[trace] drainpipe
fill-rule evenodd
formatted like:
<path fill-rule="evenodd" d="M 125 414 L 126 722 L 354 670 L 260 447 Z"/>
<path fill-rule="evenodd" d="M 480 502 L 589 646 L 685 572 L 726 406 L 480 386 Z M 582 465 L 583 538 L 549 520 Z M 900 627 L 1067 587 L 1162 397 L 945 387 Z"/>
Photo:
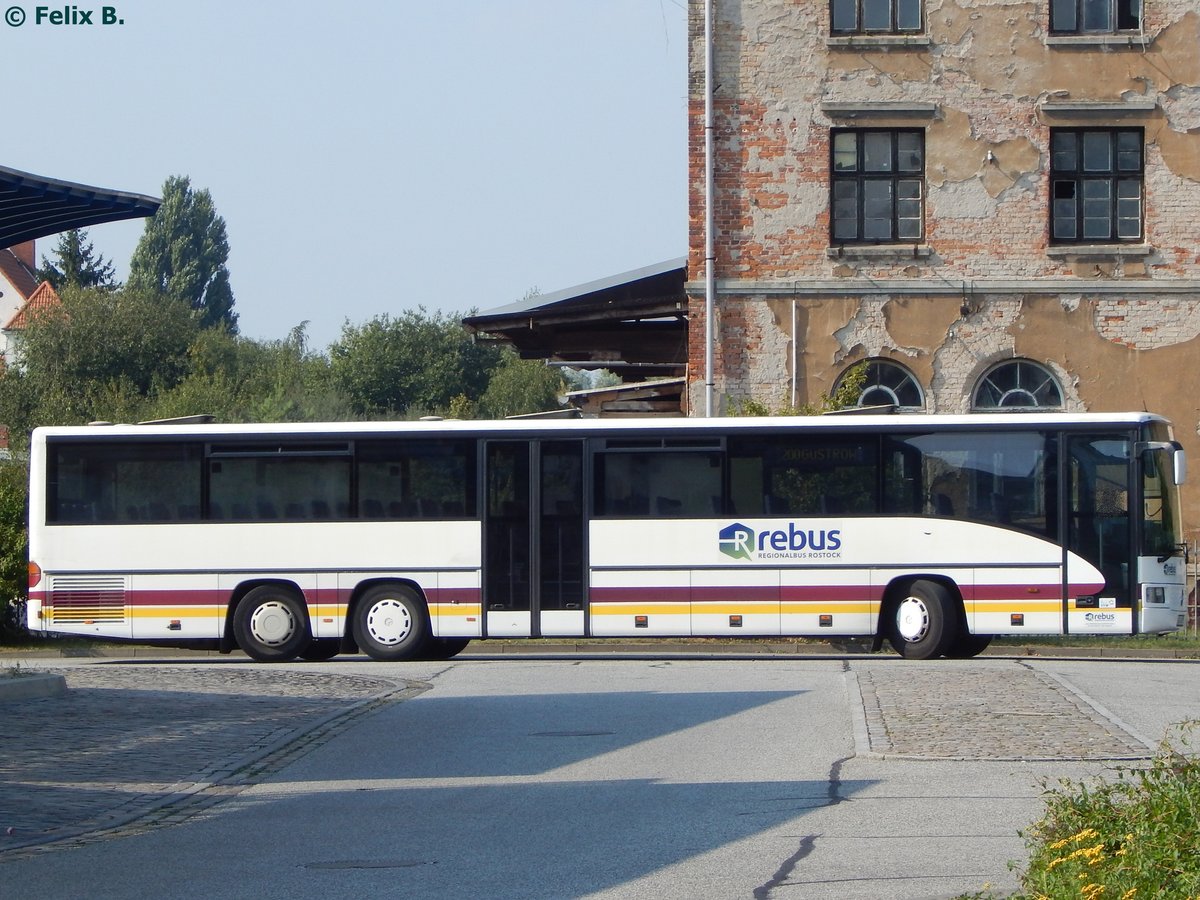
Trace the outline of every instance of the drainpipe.
<path fill-rule="evenodd" d="M 791 306 L 791 401 L 790 405 L 792 410 L 796 409 L 798 398 L 798 372 L 797 368 L 798 362 L 797 332 L 798 320 L 797 299 L 793 298 Z"/>
<path fill-rule="evenodd" d="M 713 60 L 713 0 L 704 0 L 704 21 L 705 69 L 704 83 L 705 99 L 705 281 L 705 417 L 714 416 L 714 354 L 715 264 L 714 165 Z"/>

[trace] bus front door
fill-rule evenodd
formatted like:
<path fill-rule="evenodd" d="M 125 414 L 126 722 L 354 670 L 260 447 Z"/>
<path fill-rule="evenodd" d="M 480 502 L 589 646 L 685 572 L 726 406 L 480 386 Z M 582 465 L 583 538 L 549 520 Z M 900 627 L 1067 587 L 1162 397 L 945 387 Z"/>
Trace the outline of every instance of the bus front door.
<path fill-rule="evenodd" d="M 506 637 L 581 636 L 585 634 L 585 583 L 584 452 L 582 440 L 490 441 L 486 447 L 486 486 L 484 536 L 484 637 Z"/>

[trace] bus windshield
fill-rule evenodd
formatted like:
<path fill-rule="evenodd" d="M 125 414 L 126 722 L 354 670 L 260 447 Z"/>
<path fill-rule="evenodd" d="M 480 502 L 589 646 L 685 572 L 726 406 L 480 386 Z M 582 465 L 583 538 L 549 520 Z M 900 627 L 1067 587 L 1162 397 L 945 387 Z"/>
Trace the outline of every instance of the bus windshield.
<path fill-rule="evenodd" d="M 1144 452 L 1143 465 L 1143 519 L 1141 555 L 1165 558 L 1182 552 L 1182 527 L 1180 511 L 1174 501 L 1177 496 L 1173 489 L 1174 479 L 1174 464 L 1172 451 L 1160 447 Z"/>

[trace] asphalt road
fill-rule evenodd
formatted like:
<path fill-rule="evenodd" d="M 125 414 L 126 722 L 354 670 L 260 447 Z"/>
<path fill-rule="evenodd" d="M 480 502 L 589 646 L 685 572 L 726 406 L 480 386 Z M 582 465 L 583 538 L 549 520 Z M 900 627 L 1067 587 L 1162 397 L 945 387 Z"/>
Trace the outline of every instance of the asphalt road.
<path fill-rule="evenodd" d="M 1136 766 L 1171 723 L 1200 716 L 1200 663 L 985 658 L 919 664 L 888 657 L 652 658 L 596 655 L 561 658 L 472 656 L 449 662 L 387 665 L 353 660 L 314 665 L 256 666 L 228 659 L 48 664 L 71 685 L 66 697 L 0 703 L 0 898 L 454 897 L 525 898 L 933 898 L 1018 885 L 1008 863 L 1025 858 L 1019 831 L 1039 816 L 1043 784 L 1111 772 L 1116 759 Z"/>

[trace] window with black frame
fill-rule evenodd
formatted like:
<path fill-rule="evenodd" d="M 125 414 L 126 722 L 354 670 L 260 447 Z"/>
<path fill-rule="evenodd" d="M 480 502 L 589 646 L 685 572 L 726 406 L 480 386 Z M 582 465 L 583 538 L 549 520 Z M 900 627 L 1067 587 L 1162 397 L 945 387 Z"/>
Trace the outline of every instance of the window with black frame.
<path fill-rule="evenodd" d="M 840 435 L 815 433 L 729 438 L 730 492 L 731 512 L 738 515 L 803 516 L 870 515 L 878 511 L 878 439 L 873 436 Z"/>
<path fill-rule="evenodd" d="M 834 244 L 909 242 L 921 241 L 923 235 L 924 166 L 924 131 L 917 129 L 835 129 L 831 135 L 831 239 Z"/>
<path fill-rule="evenodd" d="M 596 476 L 595 514 L 602 517 L 619 518 L 702 518 L 721 514 L 722 504 L 722 484 L 721 453 L 715 450 L 629 450 L 599 453 L 595 456 Z"/>
<path fill-rule="evenodd" d="M 1048 537 L 1055 536 L 1057 529 L 1057 437 L 1049 432 L 939 432 L 885 437 L 884 495 L 886 512 L 895 515 L 929 515 L 1002 525 Z"/>
<path fill-rule="evenodd" d="M 126 524 L 200 521 L 201 515 L 201 484 L 203 449 L 200 444 L 157 442 L 90 442 L 51 444 L 48 450 L 47 475 L 47 521 L 52 524 L 114 523 Z"/>
<path fill-rule="evenodd" d="M 862 33 L 891 34 L 917 33 L 923 30 L 922 0 L 831 0 L 831 32 L 836 35 Z"/>
<path fill-rule="evenodd" d="M 1097 243 L 1141 240 L 1143 233 L 1144 162 L 1142 129 L 1097 129 L 1059 128 L 1051 130 L 1051 238 L 1058 243 Z"/>
<path fill-rule="evenodd" d="M 1050 7 L 1051 32 L 1055 34 L 1104 34 L 1140 30 L 1142 17 L 1141 0 L 1052 0 Z"/>
<path fill-rule="evenodd" d="M 208 518 L 219 521 L 259 522 L 346 519 L 350 516 L 351 452 L 348 443 L 333 442 L 328 444 L 280 444 L 276 443 L 212 445 L 209 450 L 208 469 Z"/>
<path fill-rule="evenodd" d="M 360 440 L 356 453 L 357 516 L 369 519 L 455 519 L 476 516 L 476 442 L 471 439 L 453 440 L 433 439 Z"/>

